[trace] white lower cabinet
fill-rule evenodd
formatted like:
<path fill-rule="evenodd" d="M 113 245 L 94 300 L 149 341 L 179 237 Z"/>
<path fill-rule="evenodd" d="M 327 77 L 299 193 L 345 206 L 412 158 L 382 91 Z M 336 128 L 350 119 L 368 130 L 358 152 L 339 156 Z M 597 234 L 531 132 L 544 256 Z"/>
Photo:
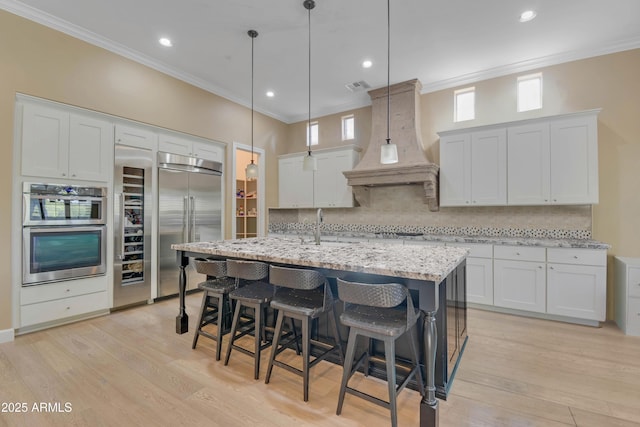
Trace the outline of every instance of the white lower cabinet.
<path fill-rule="evenodd" d="M 67 281 L 30 286 L 21 288 L 20 295 L 20 328 L 29 327 L 47 322 L 62 321 L 66 318 L 102 311 L 108 310 L 109 306 L 107 291 L 107 281 L 105 276 L 99 276 Z"/>
<path fill-rule="evenodd" d="M 615 313 L 615 319 L 617 324 L 625 334 L 637 336 L 640 336 L 640 258 L 614 257 Z"/>
<path fill-rule="evenodd" d="M 549 248 L 547 255 L 547 313 L 604 322 L 606 314 L 606 251 L 600 250 L 553 248 Z"/>
<path fill-rule="evenodd" d="M 466 260 L 466 279 L 467 301 L 473 303 L 488 305 L 494 305 L 493 268 L 493 245 L 489 244 L 469 243 L 447 243 L 447 246 L 465 247 L 470 249 L 469 255 Z"/>
<path fill-rule="evenodd" d="M 544 262 L 503 260 L 497 258 L 494 262 L 494 305 L 501 307 L 544 313 L 546 309 L 546 298 Z"/>
<path fill-rule="evenodd" d="M 473 303 L 492 305 L 494 304 L 493 269 L 493 259 L 475 258 L 471 257 L 467 259 L 466 268 L 467 282 L 467 301 Z"/>

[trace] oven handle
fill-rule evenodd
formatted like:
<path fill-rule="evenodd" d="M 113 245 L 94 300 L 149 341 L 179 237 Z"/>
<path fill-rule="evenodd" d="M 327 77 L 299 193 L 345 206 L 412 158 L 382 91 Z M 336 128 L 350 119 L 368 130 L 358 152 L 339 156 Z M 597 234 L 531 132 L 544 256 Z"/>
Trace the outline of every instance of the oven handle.
<path fill-rule="evenodd" d="M 74 200 L 85 201 L 83 200 L 92 201 L 104 201 L 105 197 L 87 196 L 62 195 L 46 195 L 25 193 L 24 192 L 24 196 L 33 199 L 37 199 L 41 200 L 48 199 L 70 200 Z"/>

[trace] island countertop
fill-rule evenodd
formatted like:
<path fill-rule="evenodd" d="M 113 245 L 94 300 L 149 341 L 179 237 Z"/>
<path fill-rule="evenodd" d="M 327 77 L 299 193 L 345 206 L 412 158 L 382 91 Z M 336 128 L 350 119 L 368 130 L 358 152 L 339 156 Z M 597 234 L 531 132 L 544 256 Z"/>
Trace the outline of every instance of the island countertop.
<path fill-rule="evenodd" d="M 464 248 L 445 246 L 426 247 L 369 243 L 365 242 L 345 243 L 324 242 L 320 245 L 309 243 L 302 243 L 296 239 L 276 237 L 257 238 L 176 244 L 170 247 L 175 250 L 226 257 L 241 256 L 246 259 L 346 271 L 367 273 L 412 279 L 431 281 L 438 283 L 445 279 L 467 256 L 468 250 Z"/>

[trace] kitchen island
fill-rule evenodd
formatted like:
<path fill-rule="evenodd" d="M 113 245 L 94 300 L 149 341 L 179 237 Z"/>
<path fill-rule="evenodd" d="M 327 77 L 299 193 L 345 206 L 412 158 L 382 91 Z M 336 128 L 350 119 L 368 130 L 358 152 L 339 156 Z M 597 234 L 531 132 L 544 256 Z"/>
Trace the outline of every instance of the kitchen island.
<path fill-rule="evenodd" d="M 191 257 L 231 258 L 261 261 L 280 265 L 315 268 L 331 279 L 348 275 L 364 282 L 376 282 L 385 281 L 402 283 L 410 289 L 414 300 L 423 314 L 418 337 L 422 340 L 422 358 L 426 376 L 426 393 L 420 404 L 420 426 L 438 426 L 438 402 L 436 398 L 437 387 L 440 391 L 439 396 L 445 398 L 466 341 L 465 259 L 469 250 L 464 248 L 440 246 L 430 247 L 418 247 L 365 243 L 348 243 L 324 242 L 320 245 L 305 243 L 300 240 L 274 237 L 176 244 L 170 247 L 176 251 L 180 270 L 179 280 L 180 292 L 180 312 L 176 319 L 176 333 L 188 333 L 188 316 L 185 309 L 186 275 L 185 269 Z"/>

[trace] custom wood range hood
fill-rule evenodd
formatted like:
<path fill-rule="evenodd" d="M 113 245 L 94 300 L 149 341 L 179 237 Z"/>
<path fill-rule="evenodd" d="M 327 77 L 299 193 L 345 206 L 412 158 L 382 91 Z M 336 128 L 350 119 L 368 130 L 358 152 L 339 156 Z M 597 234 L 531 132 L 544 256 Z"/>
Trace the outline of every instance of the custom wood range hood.
<path fill-rule="evenodd" d="M 381 145 L 386 143 L 387 87 L 368 91 L 372 101 L 372 129 L 371 140 L 361 160 L 353 170 L 343 172 L 356 197 L 361 206 L 369 206 L 370 188 L 376 186 L 411 184 L 421 184 L 425 192 L 425 203 L 429 203 L 429 209 L 436 212 L 439 208 L 438 201 L 438 165 L 432 163 L 427 159 L 423 148 L 420 129 L 420 91 L 422 86 L 417 78 L 390 86 L 391 106 L 390 134 L 392 142 L 398 146 L 398 164 L 380 164 Z"/>

